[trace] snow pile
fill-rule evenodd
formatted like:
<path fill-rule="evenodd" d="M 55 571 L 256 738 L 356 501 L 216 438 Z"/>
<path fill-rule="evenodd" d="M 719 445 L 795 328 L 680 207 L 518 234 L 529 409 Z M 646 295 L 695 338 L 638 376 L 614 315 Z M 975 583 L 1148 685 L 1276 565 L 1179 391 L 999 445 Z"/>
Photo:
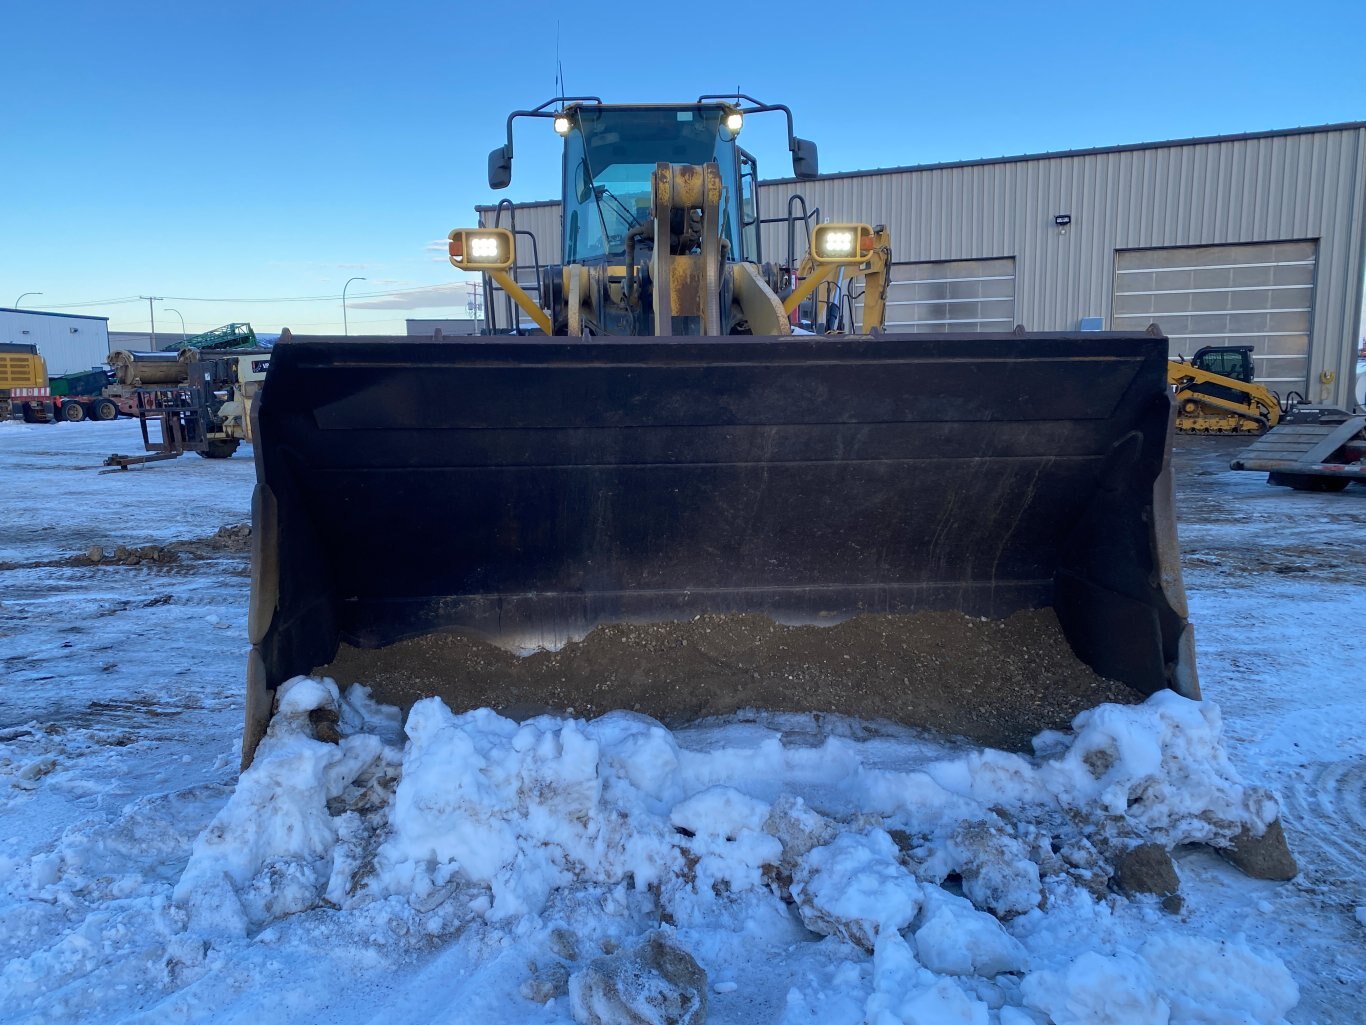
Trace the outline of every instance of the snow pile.
<path fill-rule="evenodd" d="M 978 910 L 969 901 L 937 887 L 924 887 L 925 911 L 914 934 L 915 948 L 921 963 L 933 971 L 948 975 L 993 977 L 1005 973 L 1023 971 L 1029 962 L 1023 946 L 1009 934 L 995 917 Z"/>
<path fill-rule="evenodd" d="M 392 834 L 379 852 L 373 891 L 403 892 L 443 887 L 455 879 L 488 887 L 492 901 L 490 919 L 509 919 L 540 910 L 551 892 L 579 879 L 614 883 L 635 870 L 645 882 L 657 875 L 651 860 L 662 848 L 656 843 L 630 843 L 601 816 L 604 785 L 598 770 L 602 746 L 572 720 L 554 729 L 521 726 L 486 709 L 455 717 L 438 698 L 417 703 L 408 719 L 410 743 L 391 813 Z"/>
<path fill-rule="evenodd" d="M 1041 970 L 1025 977 L 1020 988 L 1025 1005 L 1048 1015 L 1054 1025 L 1165 1025 L 1169 1022 L 1228 1023 L 1275 1021 L 1281 1019 L 1297 1002 L 1297 990 L 1283 963 L 1256 953 L 1245 945 L 1167 934 L 1154 937 L 1134 953 L 1120 951 L 1108 957 L 1092 951 L 1081 955 L 1061 970 Z"/>
<path fill-rule="evenodd" d="M 1165 689 L 1140 706 L 1103 705 L 1079 715 L 1074 723 L 1075 739 L 1046 733 L 1036 740 L 1036 750 L 1062 749 L 1051 757 L 1042 776 L 1049 790 L 1073 815 L 1102 816 L 1110 835 L 1129 828 L 1162 845 L 1224 842 L 1244 824 L 1260 836 L 1279 813 L 1275 798 L 1264 789 L 1242 785 L 1221 744 L 1221 723 L 1217 705 L 1189 701 Z"/>
<path fill-rule="evenodd" d="M 244 936 L 251 926 L 313 907 L 343 887 L 348 864 L 344 839 L 356 829 L 361 812 L 331 813 L 341 803 L 352 809 L 360 808 L 397 751 L 373 733 L 354 732 L 333 745 L 313 739 L 309 716 L 322 708 L 338 709 L 340 702 L 335 683 L 300 677 L 281 687 L 278 710 L 255 770 L 243 774 L 231 800 L 195 844 L 192 858 L 176 889 L 176 900 L 191 909 L 194 930 L 208 936 Z M 348 707 L 357 726 L 365 720 L 359 710 L 367 696 L 358 688 L 355 703 Z"/>
<path fill-rule="evenodd" d="M 707 1019 L 708 1001 L 705 973 L 692 956 L 677 946 L 661 931 L 650 935 L 633 950 L 596 959 L 569 980 L 568 989 L 574 1019 L 582 1025 L 702 1025 Z"/>
<path fill-rule="evenodd" d="M 401 738 L 393 715 L 355 686 L 342 698 L 332 681 L 299 678 L 282 691 L 280 712 L 232 798 L 198 842 L 174 897 L 201 933 L 241 937 L 307 909 L 399 909 L 420 935 L 520 936 L 540 957 L 517 981 L 524 996 L 542 1003 L 570 993 L 577 1013 L 609 1005 L 602 979 L 635 973 L 601 957 L 586 968 L 561 926 L 609 954 L 661 925 L 708 970 L 786 979 L 785 1021 L 901 1022 L 1278 1022 L 1298 1000 L 1285 967 L 1237 938 L 1219 942 L 1181 934 L 1178 920 L 1107 891 L 1111 855 L 1137 843 L 1225 843 L 1244 828 L 1260 834 L 1278 813 L 1269 793 L 1243 784 L 1223 754 L 1216 711 L 1165 692 L 1136 707 L 1103 706 L 1077 718 L 1075 736 L 1043 735 L 1035 759 L 990 750 L 954 754 L 909 735 L 830 726 L 813 737 L 810 716 L 769 716 L 671 733 L 650 718 L 617 712 L 592 721 L 541 717 L 518 724 L 486 709 L 455 715 L 435 698 L 414 705 Z M 657 981 L 663 1002 L 697 1007 L 699 983 L 674 991 Z"/>
<path fill-rule="evenodd" d="M 905 929 L 915 918 L 922 904 L 921 885 L 902 867 L 896 846 L 887 833 L 877 828 L 864 833 L 841 833 L 832 843 L 812 849 L 799 865 L 790 890 L 806 926 L 816 933 L 839 936 L 871 951 L 881 934 Z"/>

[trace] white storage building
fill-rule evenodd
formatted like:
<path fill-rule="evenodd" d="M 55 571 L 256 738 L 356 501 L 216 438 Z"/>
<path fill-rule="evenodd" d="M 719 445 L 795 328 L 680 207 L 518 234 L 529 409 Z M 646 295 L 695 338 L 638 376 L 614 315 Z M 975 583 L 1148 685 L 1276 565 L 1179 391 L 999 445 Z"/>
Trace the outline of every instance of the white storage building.
<path fill-rule="evenodd" d="M 39 353 L 45 360 L 49 375 L 53 376 L 104 367 L 109 351 L 108 318 L 22 309 L 0 308 L 0 342 L 36 345 Z"/>

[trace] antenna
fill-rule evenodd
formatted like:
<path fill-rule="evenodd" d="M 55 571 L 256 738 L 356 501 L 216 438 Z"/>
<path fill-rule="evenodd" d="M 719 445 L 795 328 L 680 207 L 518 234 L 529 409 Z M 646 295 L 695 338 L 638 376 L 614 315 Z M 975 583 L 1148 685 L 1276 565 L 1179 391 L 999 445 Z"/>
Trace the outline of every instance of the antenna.
<path fill-rule="evenodd" d="M 564 83 L 562 62 L 560 56 L 560 24 L 557 19 L 556 32 L 556 96 L 563 96 L 567 95 Z"/>

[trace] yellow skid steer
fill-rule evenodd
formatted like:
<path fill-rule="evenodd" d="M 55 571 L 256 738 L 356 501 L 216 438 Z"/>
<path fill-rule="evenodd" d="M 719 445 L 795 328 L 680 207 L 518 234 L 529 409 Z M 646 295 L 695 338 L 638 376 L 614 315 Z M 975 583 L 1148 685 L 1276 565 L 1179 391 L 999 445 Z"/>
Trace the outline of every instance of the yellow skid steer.
<path fill-rule="evenodd" d="M 1202 347 L 1189 361 L 1183 356 L 1168 362 L 1168 381 L 1174 392 L 1177 410 L 1176 427 L 1178 432 L 1192 434 L 1233 434 L 1256 435 L 1276 426 L 1282 418 L 1283 410 L 1278 396 L 1253 379 L 1252 345 Z M 1302 398 L 1296 393 L 1290 393 L 1289 405 Z"/>

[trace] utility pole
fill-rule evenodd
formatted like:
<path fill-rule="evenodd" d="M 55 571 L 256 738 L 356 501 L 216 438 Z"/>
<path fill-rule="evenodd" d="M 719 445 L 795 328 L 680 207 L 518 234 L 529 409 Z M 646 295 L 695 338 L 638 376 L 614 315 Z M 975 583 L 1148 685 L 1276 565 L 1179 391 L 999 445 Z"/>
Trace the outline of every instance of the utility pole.
<path fill-rule="evenodd" d="M 151 333 L 150 335 L 152 351 L 156 351 L 155 317 L 153 303 L 156 301 L 162 301 L 164 297 L 146 296 L 140 296 L 140 298 L 147 299 L 149 303 L 149 313 L 151 317 Z"/>

